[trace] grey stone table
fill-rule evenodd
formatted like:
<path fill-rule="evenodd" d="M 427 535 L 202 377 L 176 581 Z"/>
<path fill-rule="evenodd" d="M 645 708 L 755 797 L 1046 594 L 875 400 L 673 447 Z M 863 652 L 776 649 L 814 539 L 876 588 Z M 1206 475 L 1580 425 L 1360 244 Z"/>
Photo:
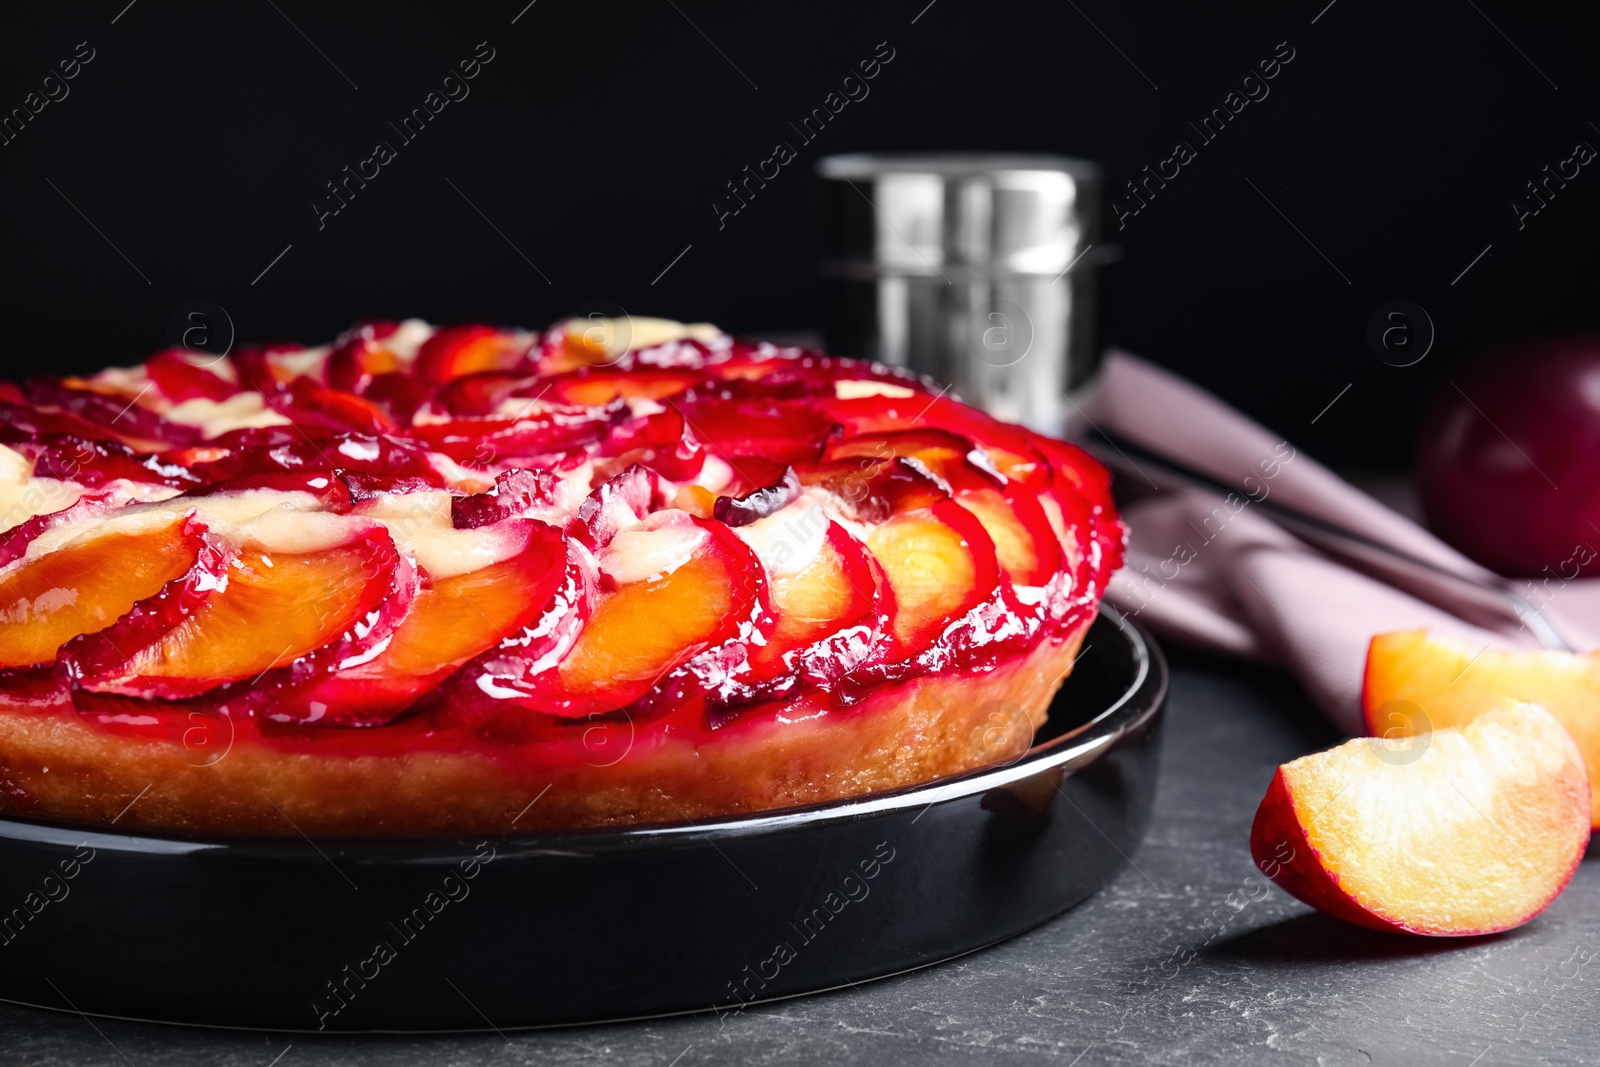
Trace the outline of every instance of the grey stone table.
<path fill-rule="evenodd" d="M 103 1020 L 0 1004 L 0 1065 L 151 1064 L 304 1067 L 311 1065 L 593 1064 L 686 1067 L 814 1062 L 916 1067 L 960 1063 L 1159 1064 L 1232 1063 L 1453 1065 L 1459 1067 L 1600 1062 L 1600 854 L 1583 864 L 1567 893 L 1531 925 L 1503 936 L 1426 942 L 1361 931 L 1322 917 L 1261 881 L 1246 846 L 1251 817 L 1277 763 L 1338 740 L 1284 677 L 1192 656 L 1178 656 L 1156 816 L 1145 844 L 1110 887 L 1077 909 L 1009 943 L 930 969 L 838 992 L 756 1007 L 724 1020 L 708 1015 L 568 1030 L 431 1037 L 325 1037 L 194 1030 Z"/>

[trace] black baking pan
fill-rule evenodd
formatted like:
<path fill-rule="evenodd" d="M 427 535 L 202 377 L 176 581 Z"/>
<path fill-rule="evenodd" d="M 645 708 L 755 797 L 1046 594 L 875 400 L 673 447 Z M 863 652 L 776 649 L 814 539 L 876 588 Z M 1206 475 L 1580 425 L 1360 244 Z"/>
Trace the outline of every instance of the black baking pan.
<path fill-rule="evenodd" d="M 1152 805 L 1167 678 L 1160 651 L 1138 627 L 1105 608 L 1032 748 L 1015 762 L 888 793 L 752 815 L 630 828 L 456 839 L 241 838 L 133 832 L 40 820 L 0 819 L 0 998 L 61 1010 L 176 1023 L 334 1032 L 511 1029 L 705 1010 L 736 1012 L 748 1003 L 818 991 L 934 964 L 1014 936 L 1088 898 L 1118 871 L 1140 842 Z"/>

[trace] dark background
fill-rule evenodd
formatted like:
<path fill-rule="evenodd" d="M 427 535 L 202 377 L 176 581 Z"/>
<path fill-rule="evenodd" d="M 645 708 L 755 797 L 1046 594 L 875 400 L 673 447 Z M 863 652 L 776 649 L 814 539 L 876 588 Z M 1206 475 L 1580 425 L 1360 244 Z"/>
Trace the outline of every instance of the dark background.
<path fill-rule="evenodd" d="M 1183 372 L 1321 456 L 1342 463 L 1403 463 L 1426 389 L 1483 340 L 1597 326 L 1600 165 L 1591 164 L 1519 232 L 1510 202 L 1581 140 L 1600 148 L 1593 56 L 1600 32 L 1596 10 L 1479 0 L 1395 4 L 1358 0 L 1233 5 L 973 2 L 740 4 L 687 0 L 598 5 L 570 0 L 360 8 L 282 0 L 209 5 L 117 0 L 10 16 L 0 43 L 0 111 L 12 108 L 84 40 L 96 56 L 0 155 L 6 339 L 0 373 L 68 372 L 134 362 L 166 343 L 173 310 L 199 297 L 227 308 L 241 340 L 324 341 L 357 318 L 377 316 L 542 325 L 593 300 L 747 332 L 822 328 L 812 165 L 819 154 L 866 149 L 1038 150 L 1102 158 L 1128 174 L 1155 162 L 1282 40 L 1295 51 L 1265 100 L 1251 105 L 1122 231 L 1106 338 Z M 746 163 L 753 165 L 882 41 L 896 58 L 756 200 L 719 230 L 710 202 Z M 1438 331 L 1429 358 L 1403 369 L 1381 363 L 1364 341 L 1368 315 L 1392 298 L 1424 306 Z M 391 127 L 483 40 L 495 58 L 413 143 L 403 145 Z M 310 202 L 385 139 L 399 156 L 320 231 Z M 1348 383 L 1352 390 L 1313 426 L 1310 422 Z"/>

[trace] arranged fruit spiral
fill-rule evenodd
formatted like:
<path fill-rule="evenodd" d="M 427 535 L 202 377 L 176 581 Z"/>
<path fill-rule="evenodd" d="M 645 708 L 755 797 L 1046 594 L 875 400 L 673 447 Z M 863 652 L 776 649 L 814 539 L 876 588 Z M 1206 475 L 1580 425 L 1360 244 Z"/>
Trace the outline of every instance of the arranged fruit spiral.
<path fill-rule="evenodd" d="M 250 347 L 226 358 L 169 349 L 134 368 L 0 385 L 0 811 L 87 820 L 133 825 L 250 833 L 410 833 L 594 825 L 758 810 L 892 788 L 1015 755 L 1026 747 L 1094 614 L 1124 541 L 1104 470 L 1077 448 L 994 420 L 901 371 L 801 350 L 738 342 L 708 327 L 634 318 L 568 321 L 538 335 L 475 325 L 436 329 L 420 322 L 363 324 L 327 347 Z"/>

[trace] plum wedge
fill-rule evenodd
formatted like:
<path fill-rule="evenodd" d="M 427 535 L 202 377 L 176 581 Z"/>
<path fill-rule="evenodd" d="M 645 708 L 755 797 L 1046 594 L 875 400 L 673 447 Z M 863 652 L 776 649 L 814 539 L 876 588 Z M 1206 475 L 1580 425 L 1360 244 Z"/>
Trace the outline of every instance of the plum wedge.
<path fill-rule="evenodd" d="M 602 593 L 582 634 L 556 672 L 558 700 L 580 706 L 597 695 L 622 704 L 631 696 L 642 695 L 671 669 L 705 649 L 737 636 L 741 628 L 764 605 L 765 593 L 752 556 L 733 535 L 709 523 L 691 519 L 681 523 L 625 531 L 614 538 L 600 558 L 602 568 L 616 583 L 613 591 Z"/>
<path fill-rule="evenodd" d="M 822 682 L 835 681 L 879 651 L 888 604 L 886 588 L 864 545 L 814 507 L 781 511 L 743 529 L 741 536 L 755 548 L 771 576 L 770 593 L 775 623 L 771 632 L 751 653 L 751 667 L 756 678 L 768 678 L 793 670 Z M 810 557 L 800 567 L 788 562 L 790 556 L 806 556 Z M 814 548 L 804 543 L 815 538 Z"/>
<path fill-rule="evenodd" d="M 348 331 L 337 340 L 329 356 L 326 370 L 327 384 L 337 389 L 359 394 L 367 390 L 376 376 L 400 371 L 400 360 L 384 345 L 395 333 L 399 326 L 391 322 L 374 322 L 360 325 Z"/>
<path fill-rule="evenodd" d="M 1536 705 L 1508 703 L 1462 725 L 1407 739 L 1400 747 L 1375 739 L 1360 739 L 1280 766 L 1258 810 L 1251 833 L 1252 854 L 1264 872 L 1292 895 L 1337 918 L 1379 930 L 1430 935 L 1463 936 L 1499 932 L 1527 922 L 1550 904 L 1570 880 L 1589 840 L 1590 790 L 1581 754 L 1556 719 Z"/>
<path fill-rule="evenodd" d="M 893 634 L 902 648 L 910 653 L 932 642 L 949 624 L 991 596 L 998 586 L 998 565 L 993 543 L 976 517 L 952 501 L 943 501 L 899 514 L 873 529 L 865 543 L 884 571 L 894 599 Z"/>
<path fill-rule="evenodd" d="M 522 362 L 529 346 L 491 327 L 482 325 L 469 325 L 446 328 L 438 331 L 421 346 L 416 365 L 417 374 L 432 381 L 444 382 L 470 374 L 509 369 Z"/>
<path fill-rule="evenodd" d="M 1572 736 L 1586 760 L 1595 801 L 1593 824 L 1600 827 L 1600 654 L 1583 655 L 1557 651 L 1509 651 L 1477 649 L 1464 642 L 1418 630 L 1375 635 L 1369 646 L 1362 696 L 1364 714 L 1369 732 L 1380 737 L 1462 724 L 1510 699 L 1539 704 L 1556 717 Z"/>
<path fill-rule="evenodd" d="M 737 638 L 767 610 L 767 593 L 752 552 L 725 527 L 678 512 L 659 512 L 651 520 L 613 533 L 597 556 L 597 588 L 590 611 L 575 641 L 559 662 L 535 670 L 528 655 L 496 654 L 483 663 L 484 679 L 477 688 L 529 710 L 574 717 L 624 707 L 645 695 L 673 670 L 705 650 Z"/>
<path fill-rule="evenodd" d="M 366 524 L 346 544 L 313 552 L 268 551 L 248 546 L 208 554 L 209 567 L 181 578 L 90 641 L 79 641 L 70 652 L 74 673 L 83 687 L 95 692 L 145 697 L 184 698 L 227 683 L 259 678 L 268 671 L 289 667 L 308 655 L 332 647 L 337 660 L 358 656 L 388 635 L 377 623 L 379 610 L 394 591 L 399 560 L 388 532 L 379 524 Z"/>
<path fill-rule="evenodd" d="M 997 559 L 1002 569 L 1016 587 L 1043 587 L 1061 570 L 1063 559 L 1062 548 L 1044 510 L 1033 496 L 1009 486 L 1004 489 L 980 488 L 961 491 L 956 496 L 956 502 L 978 519 L 994 545 Z"/>
<path fill-rule="evenodd" d="M 501 645 L 537 657 L 553 648 L 555 640 L 541 640 L 538 625 L 568 574 L 568 552 L 560 532 L 546 524 L 510 518 L 494 533 L 520 544 L 510 557 L 466 572 L 436 578 L 424 572 L 409 610 L 377 653 L 302 685 L 286 685 L 267 702 L 266 716 L 277 721 L 337 725 L 375 725 L 389 720 L 426 694 L 464 662 Z"/>
<path fill-rule="evenodd" d="M 189 516 L 154 529 L 137 532 L 88 533 L 54 551 L 17 562 L 0 571 L 0 624 L 0 669 L 51 663 L 61 646 L 79 635 L 97 633 L 112 625 L 138 602 L 159 593 L 165 586 L 191 570 L 201 549 L 204 526 Z"/>

